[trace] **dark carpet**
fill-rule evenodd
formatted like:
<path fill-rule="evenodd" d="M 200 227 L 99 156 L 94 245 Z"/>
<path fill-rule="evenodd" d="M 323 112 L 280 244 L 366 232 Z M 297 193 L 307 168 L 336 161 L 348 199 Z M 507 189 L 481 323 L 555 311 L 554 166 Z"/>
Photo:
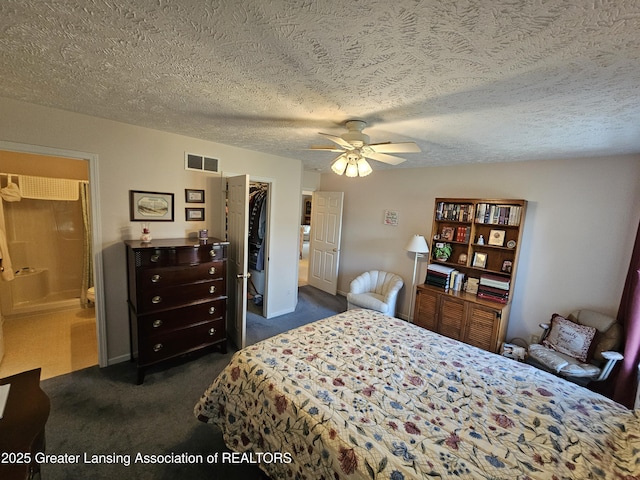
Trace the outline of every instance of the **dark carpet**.
<path fill-rule="evenodd" d="M 228 452 L 218 428 L 198 421 L 193 414 L 194 405 L 218 373 L 226 366 L 235 350 L 230 344 L 228 354 L 212 352 L 185 357 L 173 363 L 149 370 L 142 385 L 136 385 L 136 370 L 133 364 L 127 362 L 104 368 L 93 367 L 58 377 L 42 381 L 42 388 L 51 399 L 51 412 L 46 428 L 47 460 L 41 467 L 44 480 L 103 479 L 266 479 L 256 465 L 221 462 L 222 452 Z M 281 332 L 346 310 L 345 297 L 335 297 L 308 286 L 299 289 L 299 302 L 295 312 L 268 320 L 253 313 L 247 315 L 247 343 L 251 344 Z M 217 452 L 218 462 L 212 461 Z"/>

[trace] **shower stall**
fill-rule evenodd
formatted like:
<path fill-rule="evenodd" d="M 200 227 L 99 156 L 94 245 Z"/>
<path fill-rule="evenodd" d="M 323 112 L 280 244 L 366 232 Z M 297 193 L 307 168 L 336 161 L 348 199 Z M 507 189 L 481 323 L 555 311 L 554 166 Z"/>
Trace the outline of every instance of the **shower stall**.
<path fill-rule="evenodd" d="M 2 252 L 4 268 L 8 257 L 13 279 L 7 280 L 8 276 L 3 272 L 4 281 L 0 281 L 0 312 L 6 318 L 76 307 L 86 303 L 86 290 L 88 286 L 87 271 L 88 249 L 86 194 L 87 181 L 83 181 L 0 174 L 1 185 L 18 186 L 21 193 L 19 200 L 3 197 L 1 213 L 4 218 L 5 247 L 8 252 Z M 27 185 L 35 179 L 39 182 L 36 194 L 23 194 L 32 189 Z"/>

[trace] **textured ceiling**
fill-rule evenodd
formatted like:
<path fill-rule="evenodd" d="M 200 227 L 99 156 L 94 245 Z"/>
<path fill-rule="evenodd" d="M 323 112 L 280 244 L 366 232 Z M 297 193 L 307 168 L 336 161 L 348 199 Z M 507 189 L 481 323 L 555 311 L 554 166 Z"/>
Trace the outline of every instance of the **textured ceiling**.
<path fill-rule="evenodd" d="M 317 132 L 341 135 L 347 119 L 363 119 L 372 143 L 416 141 L 423 153 L 404 154 L 404 167 L 640 153 L 640 3 L 636 0 L 439 0 L 179 0 L 1 0 L 0 5 L 0 96 L 303 160 L 306 168 L 326 170 L 335 154 L 305 150 L 312 144 L 328 144 Z M 372 161 L 373 170 L 391 167 Z"/>

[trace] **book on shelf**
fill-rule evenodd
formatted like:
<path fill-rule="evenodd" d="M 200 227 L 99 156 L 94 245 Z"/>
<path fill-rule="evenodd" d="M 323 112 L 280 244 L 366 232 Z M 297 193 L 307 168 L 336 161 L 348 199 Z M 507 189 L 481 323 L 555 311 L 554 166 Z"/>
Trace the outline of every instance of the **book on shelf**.
<path fill-rule="evenodd" d="M 502 225 L 519 226 L 522 212 L 522 207 L 518 205 L 503 205 L 484 203 L 479 203 L 476 209 L 475 222 L 482 224 L 491 224 Z"/>
<path fill-rule="evenodd" d="M 480 275 L 479 285 L 484 286 L 496 288 L 503 290 L 509 291 L 510 287 L 510 281 L 502 277 L 486 274 Z"/>
<path fill-rule="evenodd" d="M 466 204 L 443 202 L 439 202 L 436 211 L 436 220 L 449 220 L 459 222 L 471 222 L 474 217 L 473 212 L 473 204 Z"/>

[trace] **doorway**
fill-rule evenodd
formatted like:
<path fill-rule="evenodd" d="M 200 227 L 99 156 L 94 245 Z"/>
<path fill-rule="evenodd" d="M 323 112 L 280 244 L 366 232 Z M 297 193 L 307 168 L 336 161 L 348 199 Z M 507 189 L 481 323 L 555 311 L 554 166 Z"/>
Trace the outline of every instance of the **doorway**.
<path fill-rule="evenodd" d="M 99 251 L 101 240 L 99 229 L 99 207 L 98 188 L 96 183 L 97 167 L 97 155 L 79 152 L 0 141 L 0 150 L 7 155 L 22 156 L 22 162 L 30 156 L 41 157 L 52 165 L 60 159 L 67 159 L 74 162 L 81 161 L 84 169 L 88 171 L 88 192 L 91 199 L 90 215 L 91 221 L 87 228 L 91 230 L 91 255 L 87 261 L 92 268 L 95 287 L 91 295 L 94 300 L 90 308 L 81 309 L 79 298 L 77 302 L 78 308 L 68 309 L 68 305 L 57 304 L 58 309 L 40 313 L 35 302 L 31 310 L 35 308 L 35 312 L 23 311 L 16 317 L 16 321 L 21 320 L 19 335 L 27 336 L 32 343 L 35 336 L 42 337 L 45 348 L 50 348 L 57 340 L 53 333 L 66 332 L 66 340 L 60 340 L 60 349 L 67 350 L 65 354 L 70 360 L 57 360 L 58 364 L 66 362 L 67 367 L 58 365 L 49 376 L 54 376 L 64 373 L 66 367 L 70 371 L 88 366 L 86 362 L 106 367 L 106 340 L 104 318 L 104 306 L 102 288 L 102 265 Z M 57 274 L 59 269 L 36 268 L 31 265 L 24 265 L 28 270 L 23 280 L 30 280 L 38 288 L 47 288 L 49 283 L 46 277 Z M 80 350 L 74 350 L 68 345 L 85 346 L 91 342 L 86 339 L 93 339 L 93 353 L 89 352 L 89 356 L 93 355 L 93 360 L 80 360 L 86 352 L 79 354 Z M 56 207 L 54 215 L 62 231 L 74 228 L 65 222 L 65 212 L 60 212 Z M 32 313 L 39 313 L 40 318 L 29 322 L 23 321 Z M 5 351 L 12 347 L 9 343 L 10 339 L 5 339 Z M 42 325 L 43 320 L 46 325 L 51 324 L 52 328 L 49 332 Z M 30 343 L 29 349 L 21 348 L 35 356 Z M 35 294 L 35 290 L 30 287 L 26 293 Z M 22 253 L 18 247 L 17 256 L 19 259 Z M 4 319 L 5 326 L 13 319 Z M 5 294 L 0 302 L 7 303 Z M 52 358 L 51 351 L 44 358 Z M 3 161 L 3 171 L 8 163 Z M 47 375 L 43 368 L 43 379 Z M 38 172 L 37 176 L 44 175 Z"/>
<path fill-rule="evenodd" d="M 298 266 L 298 287 L 308 285 L 309 259 L 309 246 L 311 231 L 312 192 L 303 191 L 301 198 L 300 241 L 299 250 L 300 250 Z"/>

